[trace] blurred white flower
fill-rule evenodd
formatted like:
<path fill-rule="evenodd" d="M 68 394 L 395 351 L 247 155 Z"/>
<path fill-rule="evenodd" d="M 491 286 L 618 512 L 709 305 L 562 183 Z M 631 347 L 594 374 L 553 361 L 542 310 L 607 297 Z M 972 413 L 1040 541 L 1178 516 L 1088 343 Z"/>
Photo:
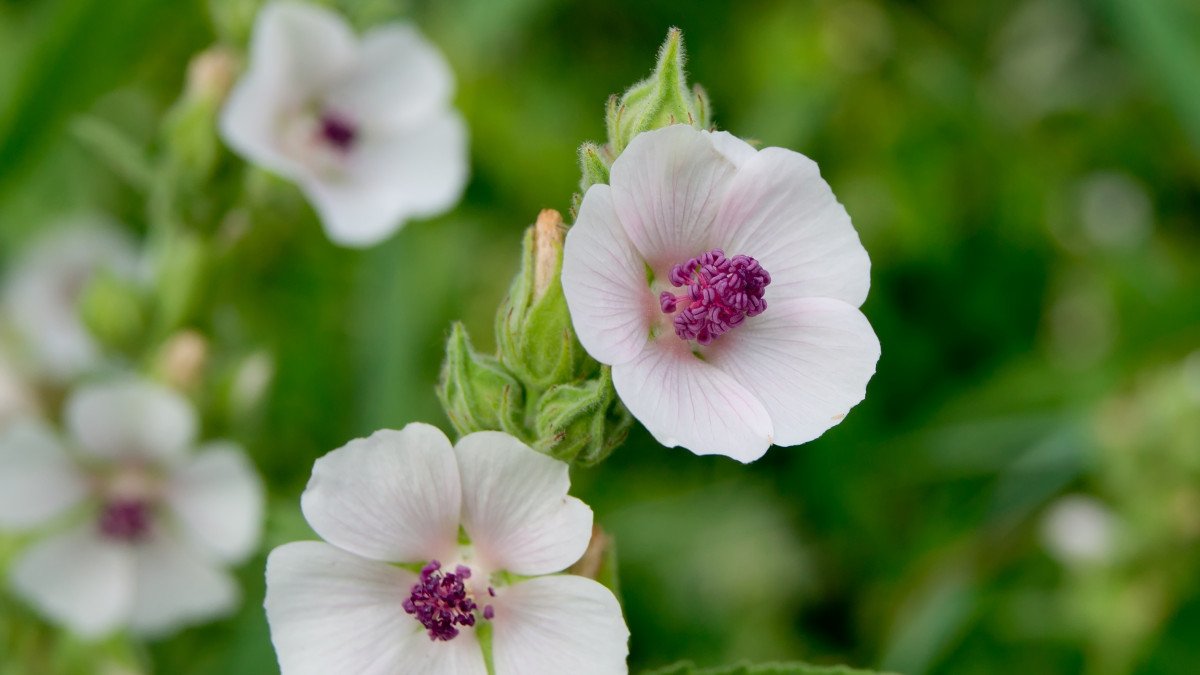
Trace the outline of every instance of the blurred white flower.
<path fill-rule="evenodd" d="M 232 92 L 221 114 L 221 132 L 231 147 L 247 159 L 298 183 L 314 204 L 332 241 L 349 246 L 368 246 L 383 240 L 410 218 L 432 216 L 450 209 L 460 198 L 467 176 L 466 129 L 461 117 L 450 105 L 454 86 L 453 75 L 441 54 L 410 25 L 391 24 L 373 28 L 359 40 L 340 17 L 318 6 L 292 2 L 274 2 L 259 14 L 252 39 L 249 68 Z"/>
<path fill-rule="evenodd" d="M 869 260 L 847 215 L 809 158 L 782 148 L 756 149 L 727 133 L 701 132 L 683 124 L 639 134 L 613 164 L 610 184 L 590 187 L 565 242 L 562 283 L 575 329 L 584 348 L 600 362 L 611 365 L 614 387 L 627 408 L 664 446 L 682 445 L 697 454 L 723 454 L 747 463 L 762 456 L 772 443 L 794 445 L 810 441 L 837 423 L 862 399 L 880 354 L 879 341 L 859 308 L 869 289 Z"/>
<path fill-rule="evenodd" d="M 36 409 L 36 404 L 25 380 L 10 361 L 4 352 L 0 349 L 0 431 L 4 430 L 9 424 L 32 415 Z"/>
<path fill-rule="evenodd" d="M 13 590 L 46 616 L 87 637 L 99 637 L 126 626 L 143 635 L 157 635 L 231 612 L 238 604 L 238 587 L 223 566 L 241 561 L 258 546 L 264 497 L 258 476 L 240 448 L 225 442 L 210 443 L 191 453 L 196 429 L 195 413 L 186 400 L 170 390 L 151 383 L 133 380 L 82 387 L 66 403 L 65 422 L 70 438 L 64 442 L 41 423 L 16 423 L 0 437 L 0 528 L 24 529 L 43 525 L 62 517 L 67 531 L 47 536 L 18 555 L 9 572 Z"/>
<path fill-rule="evenodd" d="M 593 580 L 571 575 L 554 575 L 582 557 L 591 536 L 592 510 L 568 494 L 569 480 L 567 466 L 498 431 L 466 435 L 454 447 L 440 430 L 426 424 L 411 424 L 399 431 L 385 430 L 354 441 L 318 460 L 301 502 L 306 519 L 326 542 L 296 542 L 279 547 L 268 557 L 266 609 L 275 646 L 284 675 L 343 673 L 487 673 L 475 624 L 489 623 L 495 675 L 625 673 L 628 633 L 617 601 L 609 590 Z"/>
<path fill-rule="evenodd" d="M 1069 495 L 1061 498 L 1051 505 L 1042 520 L 1041 534 L 1043 543 L 1049 553 L 1063 564 L 1097 563 L 1111 559 L 1115 549 L 1116 524 L 1112 512 L 1099 500 L 1083 495 Z"/>
<path fill-rule="evenodd" d="M 123 277 L 135 277 L 139 272 L 139 260 L 133 241 L 114 225 L 102 219 L 80 218 L 52 228 L 49 232 L 31 243 L 14 261 L 3 290 L 3 308 L 19 340 L 16 351 L 19 356 L 27 358 L 35 374 L 59 381 L 66 381 L 95 367 L 100 359 L 100 351 L 80 316 L 78 304 L 88 283 L 96 272 L 104 270 Z"/>

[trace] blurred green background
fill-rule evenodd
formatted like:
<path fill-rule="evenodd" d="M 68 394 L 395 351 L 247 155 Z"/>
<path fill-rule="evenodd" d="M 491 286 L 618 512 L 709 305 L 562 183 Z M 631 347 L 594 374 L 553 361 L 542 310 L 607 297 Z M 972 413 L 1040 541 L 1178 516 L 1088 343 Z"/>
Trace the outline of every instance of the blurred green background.
<path fill-rule="evenodd" d="M 684 29 L 691 79 L 707 87 L 720 128 L 813 157 L 854 221 L 873 262 L 873 288 L 864 309 L 884 348 L 865 402 L 820 440 L 798 448 L 776 448 L 752 466 L 660 447 L 641 429 L 599 469 L 575 471 L 575 490 L 617 540 L 633 670 L 689 658 L 703 665 L 788 658 L 918 673 L 1200 673 L 1200 11 L 1192 0 L 838 1 L 717 2 L 516 0 L 346 0 L 334 3 L 359 27 L 394 18 L 412 19 L 445 51 L 459 78 L 457 101 L 471 128 L 472 179 L 461 206 L 435 221 L 413 223 L 378 248 L 359 253 L 330 245 L 298 190 L 260 177 L 275 199 L 214 273 L 196 327 L 235 353 L 268 352 L 276 372 L 264 410 L 246 417 L 208 409 L 208 434 L 243 440 L 267 479 L 272 499 L 264 551 L 239 571 L 248 597 L 239 616 L 144 646 L 155 673 L 259 674 L 276 670 L 261 606 L 264 553 L 282 541 L 308 537 L 297 501 L 315 458 L 359 435 L 421 419 L 449 428 L 433 393 L 448 324 L 462 318 L 481 349 L 491 349 L 491 315 L 517 265 L 521 233 L 542 207 L 567 210 L 578 180 L 575 151 L 582 140 L 603 140 L 604 101 L 647 74 L 668 26 Z M 146 202 L 80 142 L 79 116 L 106 121 L 153 150 L 161 117 L 180 94 L 189 57 L 219 40 L 242 49 L 256 4 L 249 0 L 0 0 L 0 259 L 16 256 L 22 242 L 67 214 L 101 211 L 143 234 L 148 228 Z M 0 594 L 0 673 L 42 673 L 93 663 L 94 648 L 58 635 Z M 16 649 L 59 654 L 40 662 L 13 663 Z M 241 180 L 240 167 L 226 155 L 216 180 Z"/>

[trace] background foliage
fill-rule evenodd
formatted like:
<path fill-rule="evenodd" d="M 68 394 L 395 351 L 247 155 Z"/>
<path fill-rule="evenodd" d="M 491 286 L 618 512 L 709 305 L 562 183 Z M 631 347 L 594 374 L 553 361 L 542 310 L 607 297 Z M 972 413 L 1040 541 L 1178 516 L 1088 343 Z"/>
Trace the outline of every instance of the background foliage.
<path fill-rule="evenodd" d="M 718 2 L 515 0 L 343 0 L 335 4 L 359 25 L 408 16 L 445 50 L 459 77 L 458 101 L 471 128 L 473 177 L 461 207 L 436 221 L 414 223 L 380 247 L 360 253 L 333 248 L 294 189 L 256 216 L 249 233 L 214 269 L 206 291 L 214 309 L 192 323 L 238 353 L 270 353 L 275 374 L 264 410 L 242 416 L 214 384 L 205 391 L 209 435 L 242 438 L 269 482 L 271 502 L 266 547 L 307 536 L 297 501 L 315 458 L 354 437 L 419 419 L 449 428 L 432 393 L 449 324 L 460 318 L 486 352 L 492 314 L 517 266 L 521 232 L 544 206 L 566 211 L 578 180 L 575 147 L 603 135 L 604 99 L 646 75 L 668 25 L 685 30 L 691 79 L 707 87 L 720 128 L 812 156 L 850 213 L 873 260 L 873 286 L 864 310 L 880 336 L 884 353 L 866 400 L 839 426 L 806 447 L 774 450 L 753 466 L 659 447 L 640 429 L 599 469 L 576 472 L 575 488 L 617 540 L 634 668 L 796 659 L 916 673 L 1194 673 L 1200 657 L 1200 228 L 1200 7 L 1185 0 L 1028 0 L 1001 2 L 834 0 Z M 111 123 L 149 150 L 160 142 L 157 123 L 181 90 L 188 57 L 218 40 L 244 45 L 254 1 L 171 2 L 160 0 L 0 0 L 0 258 L 9 259 L 25 239 L 70 213 L 109 212 L 135 232 L 147 231 L 146 202 L 81 143 L 81 115 Z M 262 674 L 276 668 L 260 606 L 264 553 L 240 570 L 248 599 L 237 617 L 145 646 L 157 673 Z M 0 673 L 89 672 L 104 650 L 60 636 L 0 594 Z M 1061 494 L 1092 494 L 1112 510 L 1116 537 L 1103 560 L 1064 563 L 1048 552 L 1045 513 Z M 4 656 L 18 651 L 42 656 L 19 664 Z M 233 170 L 223 157 L 217 181 Z"/>

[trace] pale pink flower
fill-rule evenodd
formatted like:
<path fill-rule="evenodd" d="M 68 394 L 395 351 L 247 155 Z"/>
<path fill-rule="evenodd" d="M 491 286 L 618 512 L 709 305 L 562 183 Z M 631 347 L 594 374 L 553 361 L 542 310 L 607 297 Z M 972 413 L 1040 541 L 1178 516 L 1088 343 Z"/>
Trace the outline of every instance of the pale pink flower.
<path fill-rule="evenodd" d="M 557 574 L 582 557 L 592 533 L 592 511 L 568 492 L 567 466 L 498 431 L 466 435 L 454 447 L 440 430 L 426 424 L 411 424 L 399 431 L 385 430 L 354 441 L 318 460 L 301 502 L 306 519 L 326 542 L 296 542 L 279 547 L 268 557 L 266 610 L 283 675 L 427 673 L 486 674 L 485 657 L 477 631 L 489 627 L 494 675 L 624 674 L 628 634 L 617 600 L 607 588 L 588 578 Z"/>
<path fill-rule="evenodd" d="M 810 159 L 781 147 L 757 150 L 733 136 L 676 125 L 638 135 L 612 164 L 610 184 L 590 187 L 565 242 L 562 283 L 575 329 L 583 346 L 596 360 L 612 366 L 613 385 L 626 407 L 664 445 L 685 447 L 697 454 L 723 454 L 747 463 L 759 457 L 773 444 L 794 445 L 810 441 L 838 422 L 862 399 L 880 353 L 879 341 L 859 309 L 869 288 L 869 260 L 845 211 Z"/>

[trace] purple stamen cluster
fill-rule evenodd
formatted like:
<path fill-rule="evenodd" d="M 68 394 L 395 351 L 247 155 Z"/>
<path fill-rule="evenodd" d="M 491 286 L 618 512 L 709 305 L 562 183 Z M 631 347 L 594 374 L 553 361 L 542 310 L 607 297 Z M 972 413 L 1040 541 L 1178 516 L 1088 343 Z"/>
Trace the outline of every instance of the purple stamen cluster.
<path fill-rule="evenodd" d="M 442 572 L 439 561 L 433 560 L 422 569 L 419 582 L 412 587 L 410 597 L 401 604 L 406 612 L 412 615 L 426 627 L 431 640 L 447 641 L 457 636 L 460 632 L 457 626 L 474 626 L 476 621 L 475 613 L 477 606 L 470 596 L 463 581 L 471 576 L 471 569 L 459 564 L 453 572 Z M 494 614 L 491 604 L 483 608 L 484 619 L 491 619 Z"/>
<path fill-rule="evenodd" d="M 319 134 L 322 140 L 328 144 L 343 152 L 349 151 L 353 145 L 357 136 L 357 129 L 355 125 L 341 116 L 327 112 L 321 116 Z"/>
<path fill-rule="evenodd" d="M 766 286 L 772 281 L 769 273 L 752 257 L 741 254 L 727 259 L 721 249 L 714 249 L 671 268 L 668 278 L 673 286 L 686 288 L 686 292 L 678 295 L 664 291 L 660 296 L 660 309 L 667 314 L 679 312 L 674 318 L 674 327 L 677 337 L 706 345 L 743 322 L 745 318 L 759 315 L 767 308 L 763 297 Z"/>
<path fill-rule="evenodd" d="M 100 531 L 105 537 L 122 542 L 133 543 L 143 540 L 149 532 L 151 526 L 149 507 L 146 502 L 139 500 L 113 500 L 104 505 L 98 524 Z"/>

